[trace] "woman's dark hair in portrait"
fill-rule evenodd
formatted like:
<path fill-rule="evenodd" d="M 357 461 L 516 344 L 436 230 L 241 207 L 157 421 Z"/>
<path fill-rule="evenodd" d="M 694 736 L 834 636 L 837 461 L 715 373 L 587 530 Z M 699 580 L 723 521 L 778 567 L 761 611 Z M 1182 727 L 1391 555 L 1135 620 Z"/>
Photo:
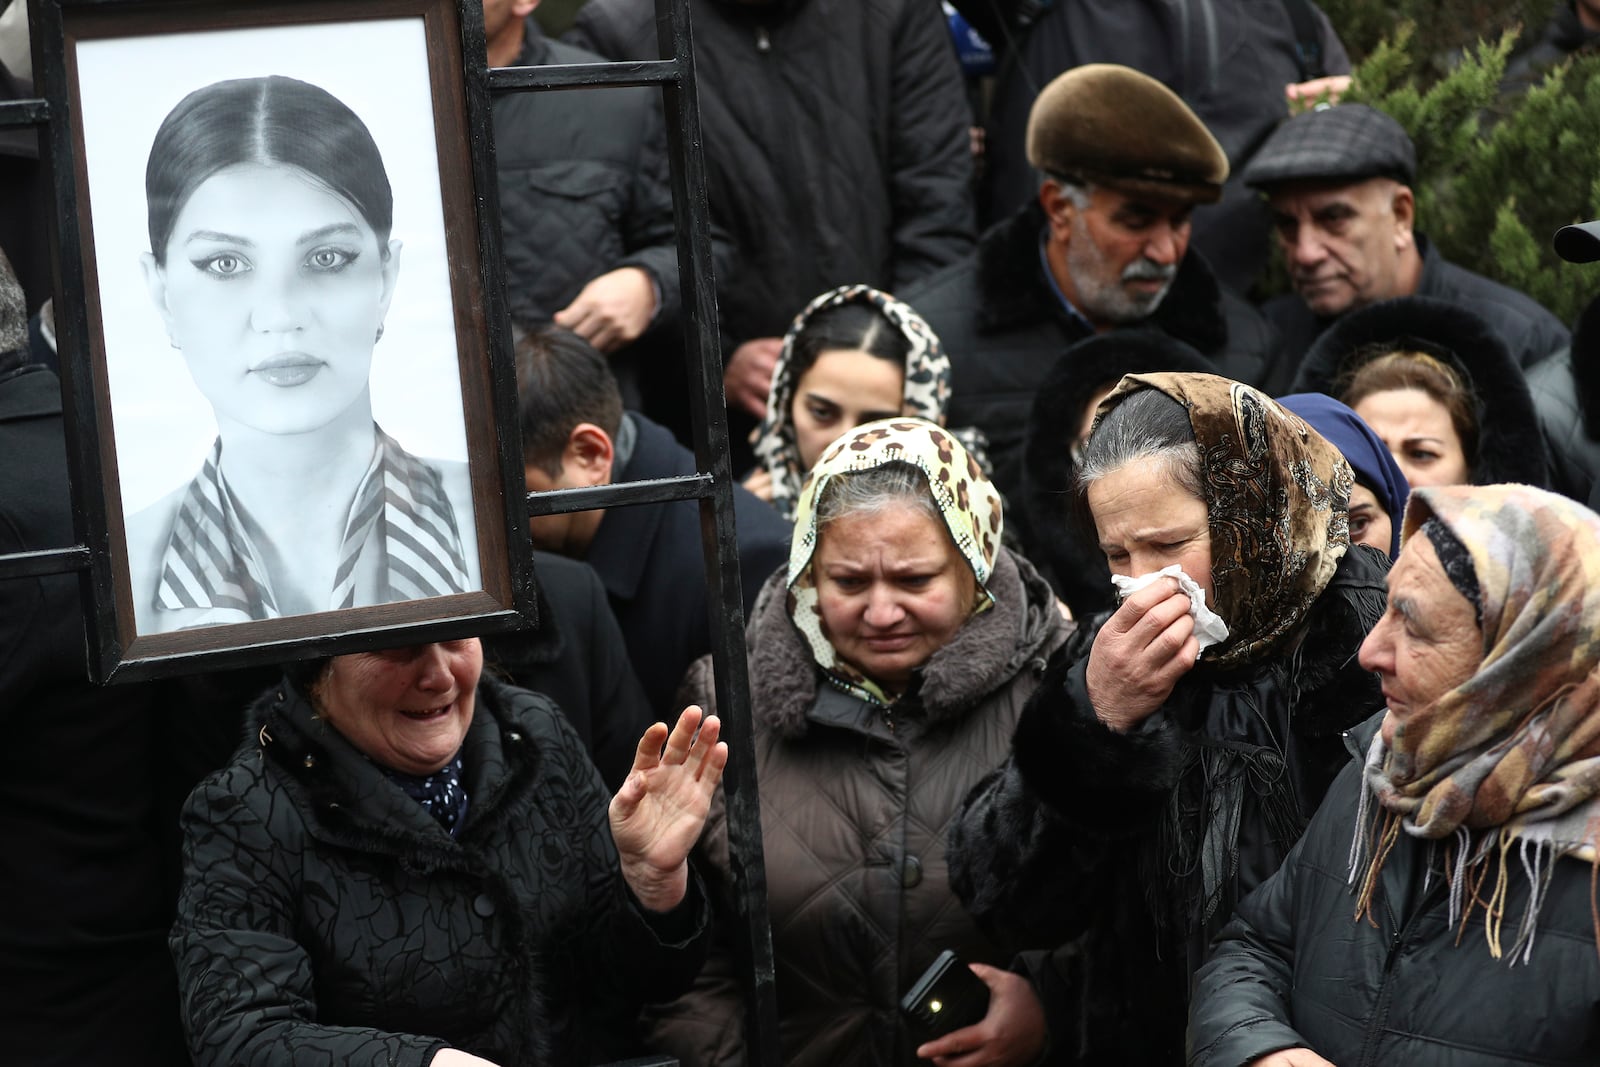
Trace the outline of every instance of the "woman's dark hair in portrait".
<path fill-rule="evenodd" d="M 291 78 L 270 76 L 217 82 L 189 93 L 166 117 L 157 131 L 145 173 L 150 249 L 158 264 L 165 265 L 165 250 L 175 222 L 186 201 L 203 182 L 227 167 L 247 163 L 296 166 L 354 206 L 373 230 L 385 257 L 392 225 L 393 197 L 380 152 L 366 125 L 347 105 L 321 87 Z"/>

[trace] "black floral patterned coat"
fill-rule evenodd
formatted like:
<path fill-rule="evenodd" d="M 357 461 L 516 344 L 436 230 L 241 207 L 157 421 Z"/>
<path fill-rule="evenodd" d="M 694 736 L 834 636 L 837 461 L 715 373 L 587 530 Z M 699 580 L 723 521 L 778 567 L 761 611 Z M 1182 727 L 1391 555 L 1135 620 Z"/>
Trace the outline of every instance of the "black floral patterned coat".
<path fill-rule="evenodd" d="M 322 720 L 287 681 L 252 711 L 252 736 L 227 766 L 195 789 L 183 812 L 185 880 L 171 939 L 191 1052 L 199 1066 L 260 1064 L 423 1065 L 443 1047 L 457 1047 L 502 1065 L 575 1064 L 613 1055 L 641 999 L 673 996 L 689 985 L 703 960 L 707 911 L 697 878 L 683 904 L 667 915 L 646 915 L 623 884 L 607 818 L 608 796 L 573 730 L 546 697 L 484 680 L 462 752 L 470 804 L 460 834 L 453 840 L 427 812 Z"/>

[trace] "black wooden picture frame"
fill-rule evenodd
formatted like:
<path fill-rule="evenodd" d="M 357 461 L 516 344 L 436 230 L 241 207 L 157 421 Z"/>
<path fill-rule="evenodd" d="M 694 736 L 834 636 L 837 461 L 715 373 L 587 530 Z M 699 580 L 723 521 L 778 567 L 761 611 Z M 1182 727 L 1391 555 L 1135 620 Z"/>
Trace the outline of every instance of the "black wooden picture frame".
<path fill-rule="evenodd" d="M 480 7 L 451 0 L 300 0 L 219 4 L 202 0 L 36 0 L 34 30 L 41 92 L 52 112 L 53 159 L 71 161 L 55 175 L 59 236 L 57 323 L 75 456 L 75 505 L 91 550 L 91 663 L 100 680 L 124 680 L 183 670 L 269 662 L 528 626 L 537 616 L 499 260 L 497 212 Z M 336 99 L 369 128 L 392 184 L 396 278 L 385 294 L 364 397 L 389 400 L 375 423 L 395 446 L 368 470 L 345 515 L 292 516 L 292 525 L 341 519 L 348 557 L 308 559 L 249 545 L 254 522 L 220 474 L 224 445 L 267 466 L 312 442 L 304 428 L 345 401 L 359 377 L 363 345 L 349 345 L 350 319 L 370 330 L 374 316 L 372 275 L 381 249 L 367 241 L 367 264 L 342 265 L 343 246 L 302 244 L 259 205 L 277 203 L 240 179 L 211 178 L 187 190 L 169 249 L 189 249 L 160 267 L 168 299 L 155 320 L 133 309 L 131 257 L 142 253 L 147 283 L 155 250 L 145 227 L 144 158 L 164 155 L 150 138 L 176 101 L 230 79 L 287 75 Z M 283 569 L 336 571 L 344 583 L 318 587 L 293 611 L 277 608 L 269 581 L 274 559 Z M 452 429 L 465 454 L 454 460 L 411 454 L 406 435 L 450 437 Z M 170 384 L 176 359 L 184 361 L 217 415 L 207 422 L 202 398 Z M 195 217 L 195 210 L 231 192 L 254 209 Z M 379 508 L 388 537 L 359 540 L 359 517 Z M 335 451 L 308 468 L 305 495 L 341 458 Z M 218 433 L 198 469 L 194 445 L 226 420 L 235 434 Z M 155 502 L 126 490 L 150 483 L 173 487 Z M 365 437 L 344 464 L 364 467 L 372 450 Z M 399 249 L 405 218 L 427 239 Z M 406 211 L 403 188 L 427 208 Z M 147 336 L 165 315 L 169 337 Z M 281 344 L 304 352 L 272 356 L 267 348 Z M 348 273 L 319 270 L 312 256 Z M 341 195 L 321 189 L 324 208 Z"/>

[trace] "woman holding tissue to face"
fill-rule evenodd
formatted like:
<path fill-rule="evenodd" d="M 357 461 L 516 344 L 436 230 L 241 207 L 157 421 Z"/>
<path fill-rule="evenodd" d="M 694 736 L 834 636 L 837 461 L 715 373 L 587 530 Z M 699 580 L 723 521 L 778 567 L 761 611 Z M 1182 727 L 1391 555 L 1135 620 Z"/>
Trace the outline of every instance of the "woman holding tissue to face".
<path fill-rule="evenodd" d="M 1383 706 L 1379 687 L 1355 660 L 1356 649 L 1383 611 L 1386 556 L 1347 538 L 1352 471 L 1338 451 L 1297 417 L 1254 389 L 1211 374 L 1128 375 L 1102 403 L 1071 490 L 1119 585 L 1129 589 L 1117 610 L 1092 622 L 1087 654 L 1059 656 L 1019 719 L 1010 760 L 971 792 L 950 834 L 951 885 L 979 922 L 1014 951 L 1048 1019 L 1050 1063 L 1181 1064 L 1189 980 L 1238 899 L 1276 870 L 1345 759 L 1341 733 Z"/>

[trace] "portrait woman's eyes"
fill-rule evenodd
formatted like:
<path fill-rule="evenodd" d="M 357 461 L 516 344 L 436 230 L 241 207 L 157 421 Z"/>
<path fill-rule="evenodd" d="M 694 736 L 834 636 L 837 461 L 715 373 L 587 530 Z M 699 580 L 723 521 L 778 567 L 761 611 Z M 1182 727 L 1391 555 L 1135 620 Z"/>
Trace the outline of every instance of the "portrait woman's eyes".
<path fill-rule="evenodd" d="M 301 261 L 300 273 L 311 276 L 338 274 L 354 264 L 362 255 L 360 248 L 350 247 L 320 246 L 309 252 Z M 205 255 L 190 255 L 190 263 L 197 271 L 220 280 L 236 279 L 254 272 L 255 266 L 245 254 L 233 250 Z"/>

